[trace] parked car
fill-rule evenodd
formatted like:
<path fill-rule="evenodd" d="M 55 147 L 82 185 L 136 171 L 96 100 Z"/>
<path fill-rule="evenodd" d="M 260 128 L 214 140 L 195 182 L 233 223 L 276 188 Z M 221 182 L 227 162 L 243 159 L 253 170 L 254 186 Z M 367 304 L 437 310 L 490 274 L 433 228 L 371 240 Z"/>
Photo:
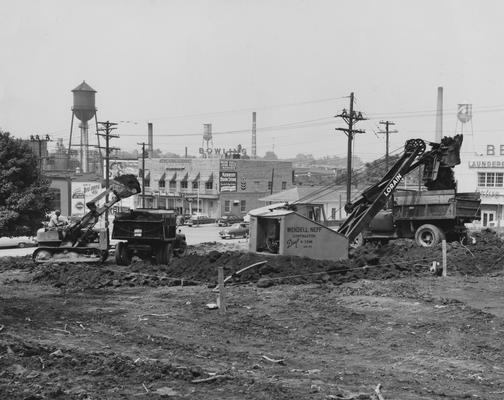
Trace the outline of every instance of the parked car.
<path fill-rule="evenodd" d="M 207 215 L 201 214 L 197 215 L 192 215 L 190 219 L 186 220 L 185 225 L 190 226 L 198 225 L 202 224 L 206 224 L 215 222 L 215 218 L 212 218 Z"/>
<path fill-rule="evenodd" d="M 21 248 L 28 247 L 32 247 L 37 245 L 36 239 L 33 237 L 23 236 L 19 236 L 21 237 L 1 237 L 0 240 L 0 248 L 8 248 L 17 247 Z"/>
<path fill-rule="evenodd" d="M 217 225 L 219 226 L 226 227 L 239 222 L 243 222 L 243 218 L 241 216 L 233 215 L 225 215 L 223 216 L 217 220 Z"/>
<path fill-rule="evenodd" d="M 241 223 L 236 223 L 225 229 L 219 232 L 219 235 L 224 239 L 228 238 L 230 239 L 238 237 L 243 237 L 245 238 L 249 236 L 249 224 L 244 222 L 239 222 Z"/>

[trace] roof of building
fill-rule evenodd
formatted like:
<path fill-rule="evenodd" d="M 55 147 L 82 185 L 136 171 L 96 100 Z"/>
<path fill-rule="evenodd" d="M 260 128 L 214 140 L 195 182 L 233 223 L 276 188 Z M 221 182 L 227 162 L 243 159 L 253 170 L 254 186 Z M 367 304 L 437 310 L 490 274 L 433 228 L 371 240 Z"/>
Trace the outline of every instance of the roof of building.
<path fill-rule="evenodd" d="M 281 203 L 271 204 L 271 205 L 258 208 L 249 211 L 248 215 L 249 214 L 253 216 L 257 216 L 270 215 L 273 213 L 283 215 L 294 212 L 292 210 L 288 210 L 282 207 L 286 207 L 284 202 Z"/>
<path fill-rule="evenodd" d="M 299 201 L 306 203 L 314 203 L 316 204 L 332 202 L 338 202 L 342 196 L 342 200 L 346 200 L 346 189 L 342 186 L 332 186 L 328 187 L 314 186 L 299 186 L 258 199 L 261 201 L 274 203 L 281 202 L 286 202 L 291 203 Z M 352 199 L 362 192 L 359 190 L 352 193 Z"/>

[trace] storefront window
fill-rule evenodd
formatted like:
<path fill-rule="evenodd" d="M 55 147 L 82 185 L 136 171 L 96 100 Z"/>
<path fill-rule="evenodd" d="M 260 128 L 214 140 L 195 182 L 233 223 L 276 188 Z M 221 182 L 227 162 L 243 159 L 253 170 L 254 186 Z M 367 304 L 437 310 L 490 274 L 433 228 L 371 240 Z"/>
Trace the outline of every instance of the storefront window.
<path fill-rule="evenodd" d="M 225 212 L 229 212 L 231 211 L 230 200 L 225 200 L 224 205 L 224 210 Z"/>
<path fill-rule="evenodd" d="M 496 179 L 495 186 L 498 187 L 503 187 L 504 175 L 504 173 L 496 173 Z"/>
<path fill-rule="evenodd" d="M 487 178 L 486 185 L 487 187 L 491 187 L 495 186 L 495 173 L 487 173 Z"/>
<path fill-rule="evenodd" d="M 486 182 L 486 178 L 485 173 L 478 173 L 478 186 L 485 186 Z"/>
<path fill-rule="evenodd" d="M 483 187 L 503 187 L 504 179 L 504 173 L 498 172 L 482 172 L 478 173 L 478 186 Z"/>
<path fill-rule="evenodd" d="M 246 210 L 246 200 L 240 200 L 240 208 L 241 212 L 245 212 Z"/>

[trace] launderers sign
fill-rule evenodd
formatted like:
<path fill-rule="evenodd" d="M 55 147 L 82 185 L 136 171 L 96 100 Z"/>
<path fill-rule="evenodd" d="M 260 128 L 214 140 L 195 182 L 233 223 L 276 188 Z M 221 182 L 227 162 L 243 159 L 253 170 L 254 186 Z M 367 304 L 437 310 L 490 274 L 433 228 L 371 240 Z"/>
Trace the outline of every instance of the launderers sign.
<path fill-rule="evenodd" d="M 504 168 L 504 161 L 500 161 L 496 160 L 497 161 L 469 161 L 468 163 L 468 167 L 471 168 Z"/>

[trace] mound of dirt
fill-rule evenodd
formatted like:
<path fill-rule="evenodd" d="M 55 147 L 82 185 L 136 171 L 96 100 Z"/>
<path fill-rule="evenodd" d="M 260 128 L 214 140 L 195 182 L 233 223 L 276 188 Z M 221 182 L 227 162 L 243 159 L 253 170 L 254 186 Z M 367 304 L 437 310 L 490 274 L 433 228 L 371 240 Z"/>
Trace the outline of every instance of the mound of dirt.
<path fill-rule="evenodd" d="M 217 284 L 218 267 L 223 267 L 225 276 L 233 276 L 231 283 L 255 283 L 263 287 L 280 284 L 331 283 L 336 284 L 363 279 L 387 279 L 414 276 L 431 275 L 429 269 L 434 261 L 442 262 L 442 252 L 441 245 L 434 248 L 423 248 L 408 240 L 397 240 L 381 247 L 366 245 L 352 252 L 349 259 L 341 261 L 317 260 L 301 257 L 270 255 L 237 251 L 235 246 L 207 243 L 192 247 L 185 257 L 172 259 L 168 267 L 156 265 L 143 261 L 137 261 L 127 267 L 119 267 L 112 265 L 63 264 L 41 265 L 36 266 L 28 259 L 8 259 L 0 263 L 0 268 L 33 268 L 35 282 L 43 282 L 59 287 L 71 290 L 81 290 L 93 288 L 136 286 L 147 286 L 151 287 L 200 284 L 212 286 Z M 465 246 L 457 242 L 447 245 L 448 270 L 450 275 L 477 275 L 500 272 L 503 268 L 504 252 L 502 240 L 492 231 L 484 231 L 476 235 L 476 245 Z M 246 267 L 261 262 L 266 262 L 239 274 L 235 273 Z"/>

